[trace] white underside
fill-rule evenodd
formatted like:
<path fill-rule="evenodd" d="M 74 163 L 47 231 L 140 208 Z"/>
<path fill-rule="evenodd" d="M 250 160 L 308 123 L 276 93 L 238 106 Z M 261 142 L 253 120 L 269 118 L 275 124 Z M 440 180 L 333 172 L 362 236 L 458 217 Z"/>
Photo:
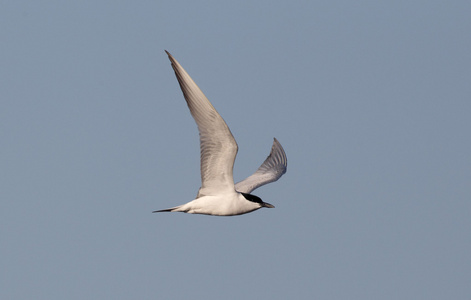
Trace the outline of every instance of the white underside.
<path fill-rule="evenodd" d="M 225 194 L 214 196 L 204 196 L 172 209 L 173 212 L 183 212 L 195 214 L 202 214 L 222 216 L 226 216 L 239 215 L 251 212 L 257 209 L 261 208 L 261 204 L 247 200 L 242 194 L 235 192 L 230 194 Z"/>

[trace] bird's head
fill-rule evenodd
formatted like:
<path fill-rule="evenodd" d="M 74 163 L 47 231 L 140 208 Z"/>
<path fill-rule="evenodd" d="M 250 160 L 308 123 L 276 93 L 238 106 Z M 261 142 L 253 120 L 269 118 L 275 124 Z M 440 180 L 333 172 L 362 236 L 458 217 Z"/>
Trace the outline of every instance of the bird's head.
<path fill-rule="evenodd" d="M 245 193 L 241 193 L 244 197 L 246 199 L 249 201 L 256 203 L 257 203 L 261 206 L 259 207 L 274 208 L 274 206 L 273 205 L 262 201 L 262 199 L 257 196 L 250 194 Z"/>

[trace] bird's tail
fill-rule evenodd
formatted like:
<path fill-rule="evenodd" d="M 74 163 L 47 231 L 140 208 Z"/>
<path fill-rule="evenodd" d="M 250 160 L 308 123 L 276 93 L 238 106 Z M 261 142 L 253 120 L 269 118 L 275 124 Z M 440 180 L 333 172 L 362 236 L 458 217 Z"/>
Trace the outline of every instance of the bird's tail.
<path fill-rule="evenodd" d="M 162 212 L 171 212 L 178 211 L 178 210 L 181 206 L 181 205 L 176 207 L 165 209 L 154 211 L 153 212 L 153 213 Z"/>

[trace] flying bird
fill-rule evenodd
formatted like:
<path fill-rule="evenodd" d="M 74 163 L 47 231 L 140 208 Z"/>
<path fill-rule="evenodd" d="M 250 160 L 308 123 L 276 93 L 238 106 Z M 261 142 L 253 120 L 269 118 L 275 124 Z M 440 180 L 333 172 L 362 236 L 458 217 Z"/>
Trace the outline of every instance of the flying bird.
<path fill-rule="evenodd" d="M 191 114 L 196 122 L 199 131 L 201 156 L 200 160 L 201 178 L 201 186 L 195 199 L 185 204 L 168 209 L 158 210 L 153 212 L 180 212 L 221 216 L 230 216 L 239 215 L 251 212 L 263 207 L 274 208 L 271 204 L 264 202 L 258 197 L 250 193 L 258 187 L 277 180 L 287 171 L 287 157 L 280 143 L 275 138 L 269 155 L 256 172 L 242 181 L 234 185 L 233 174 L 233 167 L 238 148 L 236 141 L 226 123 L 193 80 L 178 62 L 169 52 L 165 51 L 168 55 Z"/>

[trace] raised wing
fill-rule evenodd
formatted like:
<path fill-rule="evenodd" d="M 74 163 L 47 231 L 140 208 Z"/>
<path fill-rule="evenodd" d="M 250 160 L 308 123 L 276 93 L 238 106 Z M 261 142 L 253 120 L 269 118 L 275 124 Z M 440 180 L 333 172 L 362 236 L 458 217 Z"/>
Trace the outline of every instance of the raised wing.
<path fill-rule="evenodd" d="M 274 138 L 273 146 L 269 155 L 255 173 L 235 185 L 235 189 L 239 192 L 246 193 L 250 193 L 254 190 L 263 185 L 273 182 L 277 180 L 286 172 L 287 168 L 287 158 L 283 148 L 276 138 Z"/>
<path fill-rule="evenodd" d="M 174 59 L 170 53 L 166 51 L 171 62 L 185 99 L 192 115 L 198 127 L 200 136 L 201 166 L 201 180 L 202 184 L 197 197 L 219 194 L 227 192 L 234 192 L 233 167 L 238 148 L 237 144 L 230 130 L 225 122 L 200 89 L 179 63 Z"/>

